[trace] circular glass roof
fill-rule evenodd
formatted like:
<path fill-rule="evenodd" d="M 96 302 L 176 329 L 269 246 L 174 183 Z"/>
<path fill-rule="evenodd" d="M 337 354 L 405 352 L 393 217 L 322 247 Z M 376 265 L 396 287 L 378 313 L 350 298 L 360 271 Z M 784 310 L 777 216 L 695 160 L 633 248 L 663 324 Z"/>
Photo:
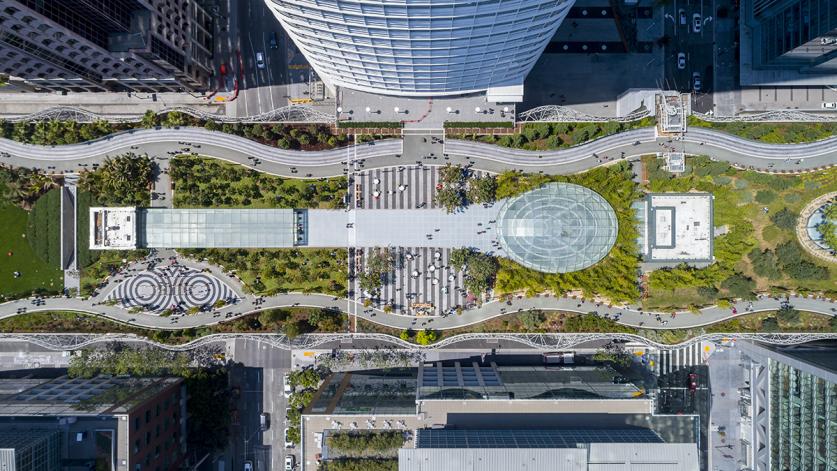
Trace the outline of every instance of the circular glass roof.
<path fill-rule="evenodd" d="M 609 203 L 600 195 L 585 187 L 568 183 L 551 183 L 508 200 L 500 210 L 498 221 L 499 240 L 509 257 L 522 265 L 542 272 L 559 273 L 573 272 L 593 265 L 606 256 L 615 243 L 618 227 L 616 215 Z"/>

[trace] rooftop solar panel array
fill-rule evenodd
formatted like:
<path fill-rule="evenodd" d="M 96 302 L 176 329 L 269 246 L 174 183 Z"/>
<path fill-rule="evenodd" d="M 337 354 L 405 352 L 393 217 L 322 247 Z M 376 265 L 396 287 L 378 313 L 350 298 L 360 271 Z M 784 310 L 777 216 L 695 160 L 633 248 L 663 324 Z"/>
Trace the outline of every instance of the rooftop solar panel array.
<path fill-rule="evenodd" d="M 640 428 L 610 429 L 588 429 L 575 428 L 571 429 L 490 430 L 484 429 L 467 430 L 453 429 L 418 429 L 416 437 L 416 448 L 573 448 L 590 443 L 663 443 L 662 439 L 653 430 Z"/>

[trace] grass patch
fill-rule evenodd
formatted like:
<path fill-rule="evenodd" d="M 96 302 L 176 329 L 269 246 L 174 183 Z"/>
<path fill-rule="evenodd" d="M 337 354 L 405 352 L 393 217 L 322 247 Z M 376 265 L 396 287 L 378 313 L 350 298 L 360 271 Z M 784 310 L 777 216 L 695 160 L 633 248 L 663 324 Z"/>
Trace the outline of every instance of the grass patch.
<path fill-rule="evenodd" d="M 720 123 L 705 121 L 695 116 L 688 116 L 688 126 L 707 128 L 735 135 L 743 138 L 766 143 L 782 144 L 811 142 L 826 139 L 837 134 L 837 123 L 781 123 L 769 122 L 763 123 L 741 122 L 726 122 Z"/>
<path fill-rule="evenodd" d="M 33 293 L 48 294 L 57 294 L 63 290 L 63 274 L 58 265 L 49 263 L 38 255 L 27 240 L 28 213 L 22 209 L 11 204 L 4 199 L 0 199 L 0 219 L 3 223 L 3 229 L 0 233 L 0 300 L 14 299 L 28 296 Z M 15 278 L 14 271 L 20 272 L 22 276 Z"/>
<path fill-rule="evenodd" d="M 331 209 L 344 207 L 347 188 L 346 177 L 339 177 L 316 180 L 306 180 L 277 177 L 238 165 L 192 155 L 181 155 L 171 161 L 170 174 L 175 187 L 174 198 L 174 206 L 180 208 L 213 207 L 292 208 L 326 208 Z"/>
<path fill-rule="evenodd" d="M 600 123 L 532 123 L 523 125 L 521 132 L 509 135 L 499 136 L 489 135 L 479 136 L 469 135 L 452 137 L 464 138 L 506 147 L 530 150 L 552 150 L 570 147 L 574 146 L 603 137 L 632 129 L 654 126 L 656 122 L 654 118 L 644 118 L 639 120 L 625 123 L 612 121 Z"/>
<path fill-rule="evenodd" d="M 566 176 L 554 176 L 506 172 L 498 177 L 497 199 L 510 197 L 538 187 L 549 182 L 569 182 L 589 188 L 604 197 L 614 209 L 618 222 L 618 233 L 614 247 L 604 259 L 589 268 L 571 273 L 544 273 L 524 267 L 506 258 L 500 258 L 500 267 L 496 277 L 495 294 L 524 292 L 530 295 L 546 292 L 559 294 L 580 289 L 586 297 L 604 296 L 613 302 L 632 301 L 639 297 L 637 282 L 638 256 L 636 218 L 631 204 L 641 196 L 638 187 L 632 179 L 632 169 L 625 161 L 614 165 L 596 168 L 582 174 Z"/>
<path fill-rule="evenodd" d="M 236 274 L 242 281 L 247 289 L 255 294 L 268 296 L 288 292 L 321 293 L 344 297 L 347 296 L 347 254 L 345 249 L 326 249 L 295 248 L 291 249 L 184 249 L 179 252 L 199 259 L 205 258 L 210 262 Z"/>
<path fill-rule="evenodd" d="M 35 203 L 29 213 L 27 224 L 27 240 L 38 257 L 54 267 L 62 268 L 61 255 L 61 189 L 54 188 L 39 198 Z"/>
<path fill-rule="evenodd" d="M 653 156 L 645 156 L 643 160 L 649 180 L 648 190 L 655 192 L 684 192 L 692 190 L 711 192 L 714 196 L 714 226 L 727 226 L 729 233 L 715 238 L 715 263 L 706 268 L 698 269 L 682 266 L 671 269 L 656 270 L 650 274 L 650 296 L 645 302 L 647 307 L 664 306 L 683 308 L 691 304 L 702 305 L 711 303 L 715 300 L 704 295 L 702 300 L 690 295 L 677 304 L 677 297 L 689 289 L 699 288 L 721 290 L 719 297 L 734 297 L 735 291 L 725 291 L 721 284 L 732 277 L 752 280 L 753 291 L 772 292 L 820 292 L 837 296 L 837 266 L 813 259 L 803 252 L 796 260 L 805 270 L 790 265 L 786 256 L 784 266 L 768 271 L 768 265 L 778 247 L 796 244 L 795 219 L 805 204 L 820 195 L 837 189 L 837 169 L 830 169 L 815 173 L 798 175 L 775 175 L 735 169 L 723 162 L 713 162 L 705 157 L 692 157 L 688 159 L 686 172 L 680 176 L 674 176 L 662 168 L 663 162 Z M 758 259 L 758 254 L 768 252 L 763 260 Z"/>

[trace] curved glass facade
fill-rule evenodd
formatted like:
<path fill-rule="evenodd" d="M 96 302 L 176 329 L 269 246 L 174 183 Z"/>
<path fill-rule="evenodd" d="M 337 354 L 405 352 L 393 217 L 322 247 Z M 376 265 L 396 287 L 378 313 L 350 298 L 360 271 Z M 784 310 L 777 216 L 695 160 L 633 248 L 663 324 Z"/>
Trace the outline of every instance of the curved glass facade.
<path fill-rule="evenodd" d="M 595 264 L 607 255 L 615 243 L 618 229 L 618 223 L 614 210 L 604 198 L 592 190 L 578 185 L 566 183 L 550 183 L 538 189 L 527 192 L 513 199 L 508 200 L 500 211 L 498 221 L 499 241 L 509 257 L 522 265 L 542 272 L 561 273 L 577 271 Z"/>
<path fill-rule="evenodd" d="M 504 87 L 521 87 L 526 77 L 575 0 L 264 0 L 325 83 L 373 93 L 408 96 L 425 96 L 462 94 Z"/>

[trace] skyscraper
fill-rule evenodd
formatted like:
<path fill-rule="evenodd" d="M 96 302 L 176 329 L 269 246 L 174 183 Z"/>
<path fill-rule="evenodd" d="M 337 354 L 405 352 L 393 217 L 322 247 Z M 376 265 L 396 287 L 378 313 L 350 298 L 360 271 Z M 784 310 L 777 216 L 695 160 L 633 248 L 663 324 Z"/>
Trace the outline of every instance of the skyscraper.
<path fill-rule="evenodd" d="M 487 93 L 488 101 L 522 101 L 524 80 L 568 12 L 574 0 L 269 0 L 264 0 L 326 85 L 333 89 L 337 86 L 379 94 L 415 97 Z"/>
<path fill-rule="evenodd" d="M 809 344 L 787 347 L 771 346 L 742 341 L 737 345 L 750 361 L 751 432 L 750 449 L 747 458 L 749 469 L 756 471 L 826 471 L 837 469 L 837 449 L 833 446 L 837 440 L 837 349 L 834 344 Z"/>
<path fill-rule="evenodd" d="M 742 0 L 741 5 L 741 85 L 833 85 L 837 79 L 837 0 Z"/>
<path fill-rule="evenodd" d="M 212 20 L 196 0 L 165 1 L 161 0 L 0 0 L 0 72 L 23 79 L 33 86 L 56 91 L 100 91 L 129 90 L 145 92 L 179 91 L 184 90 L 198 91 L 207 89 L 211 70 Z"/>

